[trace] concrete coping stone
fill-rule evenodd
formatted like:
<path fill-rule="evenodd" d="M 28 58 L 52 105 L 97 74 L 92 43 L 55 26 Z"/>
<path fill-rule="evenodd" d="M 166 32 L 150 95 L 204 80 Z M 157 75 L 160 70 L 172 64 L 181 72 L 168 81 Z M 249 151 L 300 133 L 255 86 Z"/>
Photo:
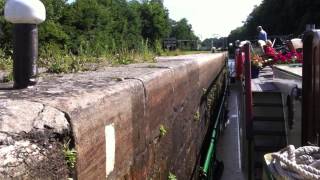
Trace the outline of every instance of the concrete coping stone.
<path fill-rule="evenodd" d="M 156 63 L 133 64 L 124 66 L 114 67 L 106 67 L 97 71 L 91 72 L 84 72 L 73 74 L 46 75 L 39 77 L 37 85 L 26 89 L 14 90 L 0 87 L 0 132 L 10 132 L 17 133 L 25 131 L 32 131 L 33 129 L 42 130 L 48 128 L 52 129 L 56 132 L 62 134 L 70 130 L 75 141 L 76 150 L 78 154 L 77 169 L 78 175 L 83 179 L 88 178 L 101 179 L 101 168 L 94 168 L 98 162 L 103 162 L 102 160 L 98 161 L 95 157 L 101 158 L 110 156 L 102 153 L 102 150 L 112 147 L 117 149 L 110 152 L 115 152 L 119 148 L 117 144 L 109 147 L 99 147 L 105 142 L 99 139 L 101 131 L 99 127 L 106 127 L 111 124 L 115 131 L 116 143 L 128 136 L 132 136 L 129 126 L 136 126 L 133 124 L 127 124 L 129 118 L 139 118 L 141 115 L 143 119 L 154 116 L 154 107 L 148 108 L 147 106 L 165 105 L 161 101 L 166 101 L 166 106 L 171 106 L 178 101 L 178 97 L 174 97 L 172 92 L 180 79 L 191 79 L 188 81 L 196 83 L 191 90 L 185 89 L 179 96 L 179 103 L 193 91 L 202 91 L 203 88 L 207 88 L 218 73 L 225 62 L 227 56 L 226 53 L 216 53 L 214 54 L 203 54 L 168 57 L 158 57 Z M 115 161 L 110 163 L 105 162 L 107 169 L 105 173 L 111 173 L 110 177 L 118 177 L 114 174 L 112 166 L 119 167 L 121 163 L 117 163 L 120 157 L 117 154 Z M 131 111 L 135 104 L 141 105 L 142 115 L 135 112 Z M 96 154 L 91 156 L 92 152 L 91 146 L 98 148 Z M 125 173 L 126 168 L 121 168 L 118 174 Z M 121 161 L 125 161 L 127 157 L 123 156 Z M 173 97 L 172 101 L 164 100 Z M 142 93 L 144 98 L 138 99 Z M 167 107 L 163 107 L 161 110 L 165 111 Z M 123 133 L 119 137 L 119 131 Z M 152 132 L 147 136 L 152 136 Z M 127 156 L 131 155 L 128 151 Z M 104 173 L 103 177 L 108 176 Z M 177 86 L 178 89 L 181 85 Z M 165 89 L 169 88 L 173 90 Z"/>

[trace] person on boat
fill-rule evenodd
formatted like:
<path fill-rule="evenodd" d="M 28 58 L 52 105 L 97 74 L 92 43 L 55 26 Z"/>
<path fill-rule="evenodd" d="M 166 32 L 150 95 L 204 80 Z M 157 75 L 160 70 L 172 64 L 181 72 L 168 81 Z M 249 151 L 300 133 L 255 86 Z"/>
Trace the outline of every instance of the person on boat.
<path fill-rule="evenodd" d="M 272 46 L 272 42 L 269 40 L 267 40 L 266 43 L 267 44 L 263 46 L 264 52 L 265 52 L 265 56 L 269 57 L 270 58 L 274 58 L 276 57 L 278 53 L 276 51 Z"/>
<path fill-rule="evenodd" d="M 263 46 L 264 52 L 265 53 L 264 56 L 265 59 L 271 59 L 275 62 L 280 62 L 285 63 L 287 59 L 287 57 L 283 55 L 282 54 L 281 52 L 277 52 L 273 47 L 273 45 L 271 41 L 269 40 L 267 40 L 266 43 L 267 44 Z"/>
<path fill-rule="evenodd" d="M 262 26 L 258 26 L 257 28 L 258 34 L 258 40 L 268 41 L 267 40 L 267 35 L 266 31 L 263 30 Z"/>

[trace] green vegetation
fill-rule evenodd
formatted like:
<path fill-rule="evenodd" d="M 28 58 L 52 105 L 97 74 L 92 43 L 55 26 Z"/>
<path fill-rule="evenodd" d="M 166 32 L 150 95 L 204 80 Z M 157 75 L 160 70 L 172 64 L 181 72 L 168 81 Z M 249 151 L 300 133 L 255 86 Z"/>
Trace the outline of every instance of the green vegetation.
<path fill-rule="evenodd" d="M 173 173 L 169 172 L 168 179 L 169 180 L 177 180 L 176 174 L 175 176 Z"/>
<path fill-rule="evenodd" d="M 206 88 L 202 88 L 202 94 L 205 95 L 207 91 L 207 89 Z"/>
<path fill-rule="evenodd" d="M 217 88 L 215 84 L 213 87 L 207 95 L 207 107 L 208 109 L 212 109 L 214 106 L 215 101 L 217 98 Z"/>
<path fill-rule="evenodd" d="M 200 114 L 199 107 L 195 113 L 194 114 L 194 118 L 193 116 L 194 121 L 200 121 Z"/>
<path fill-rule="evenodd" d="M 13 81 L 13 73 L 11 70 L 8 74 L 3 77 L 3 81 L 4 83 Z"/>
<path fill-rule="evenodd" d="M 192 30 L 192 26 L 189 24 L 188 23 L 187 19 L 184 18 L 177 22 L 171 20 L 171 27 L 172 29 L 171 36 L 181 40 L 190 39 L 196 40 L 199 38 L 195 36 L 193 31 Z"/>
<path fill-rule="evenodd" d="M 69 140 L 68 142 L 63 145 L 63 151 L 65 158 L 65 159 L 67 163 L 68 167 L 73 168 L 75 167 L 76 159 L 76 150 L 72 148 L 71 150 L 69 146 L 70 142 Z"/>
<path fill-rule="evenodd" d="M 217 48 L 220 47 L 224 47 L 226 45 L 226 41 L 227 42 L 225 37 L 219 37 L 221 38 L 214 37 L 216 38 L 208 38 L 202 41 L 201 46 L 206 48 L 206 49 L 211 51 L 211 48 L 212 46 Z"/>
<path fill-rule="evenodd" d="M 164 125 L 161 124 L 159 128 L 160 136 L 161 137 L 165 136 L 167 132 L 167 130 Z"/>
<path fill-rule="evenodd" d="M 12 62 L 13 64 L 11 57 L 5 54 L 4 51 L 3 52 L 0 48 L 0 60 L 1 58 L 0 63 L 0 70 L 10 69 L 12 66 Z"/>
<path fill-rule="evenodd" d="M 291 34 L 295 35 L 299 35 L 304 32 L 306 24 L 317 24 L 320 20 L 320 13 L 319 11 L 320 1 L 316 0 L 309 0 L 307 1 L 303 0 L 263 0 L 261 5 L 255 7 L 248 17 L 244 25 L 232 31 L 229 37 L 229 41 L 233 42 L 238 39 L 240 40 L 251 39 L 256 39 L 257 34 L 256 27 L 260 24 L 267 31 L 268 35 L 287 35 Z"/>
<path fill-rule="evenodd" d="M 191 40 L 198 39 L 193 33 L 191 25 L 184 19 L 177 22 L 169 18 L 168 10 L 163 6 L 162 1 L 156 0 L 145 0 L 141 1 L 135 0 L 130 1 L 122 0 L 77 0 L 72 3 L 68 3 L 67 0 L 41 0 L 45 5 L 47 14 L 47 18 L 45 22 L 39 25 L 39 59 L 38 63 L 40 67 L 46 67 L 48 71 L 53 73 L 72 72 L 91 70 L 90 65 L 94 64 L 105 65 L 111 65 L 126 64 L 142 62 L 154 62 L 155 55 L 162 55 L 164 52 L 162 48 L 162 39 L 170 37 L 174 37 Z M 3 16 L 0 16 L 0 69 L 10 70 L 12 63 L 11 57 L 12 55 L 12 24 L 5 21 Z M 4 1 L 0 1 L 0 11 L 3 15 Z"/>

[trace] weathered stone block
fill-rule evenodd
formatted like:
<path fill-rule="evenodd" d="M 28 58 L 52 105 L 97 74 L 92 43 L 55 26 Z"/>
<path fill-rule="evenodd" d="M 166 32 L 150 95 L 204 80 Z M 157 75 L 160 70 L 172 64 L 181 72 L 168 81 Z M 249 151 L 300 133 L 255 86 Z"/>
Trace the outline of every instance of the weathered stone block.
<path fill-rule="evenodd" d="M 201 100 L 204 88 L 208 88 L 224 65 L 226 57 L 225 53 L 159 58 L 157 64 L 145 64 L 131 65 L 122 67 L 110 68 L 95 72 L 89 72 L 59 76 L 50 76 L 40 79 L 38 85 L 31 89 L 8 91 L 0 91 L 0 102 L 18 100 L 27 104 L 31 102 L 35 102 L 31 110 L 25 112 L 23 116 L 19 115 L 12 106 L 6 106 L 18 115 L 13 116 L 15 121 L 21 121 L 28 112 L 33 111 L 28 117 L 33 120 L 32 127 L 39 128 L 43 126 L 55 127 L 59 133 L 64 128 L 66 124 L 59 122 L 63 111 L 64 117 L 68 118 L 77 153 L 76 174 L 78 179 L 167 179 L 169 171 L 177 175 L 178 179 L 189 179 L 196 174 L 195 169 L 204 137 L 208 127 L 208 122 L 205 112 L 206 106 L 202 105 Z M 17 130 L 25 129 L 25 121 L 21 126 L 11 128 Z M 166 132 L 161 136 L 160 129 L 161 124 Z M 0 121 L 0 127 L 10 127 Z M 194 118 L 197 113 L 200 118 Z M 111 134 L 114 130 L 114 140 Z M 53 125 L 48 125 L 50 121 Z"/>

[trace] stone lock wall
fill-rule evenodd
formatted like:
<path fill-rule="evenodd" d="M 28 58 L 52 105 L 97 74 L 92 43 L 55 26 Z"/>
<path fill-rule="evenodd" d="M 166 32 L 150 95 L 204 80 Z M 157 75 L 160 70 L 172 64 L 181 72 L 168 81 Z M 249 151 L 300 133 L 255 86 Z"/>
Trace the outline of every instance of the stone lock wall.
<path fill-rule="evenodd" d="M 149 64 L 136 64 L 120 67 L 110 67 L 94 72 L 87 72 L 83 73 L 42 77 L 37 86 L 30 89 L 16 91 L 0 90 L 0 102 L 10 100 L 17 102 L 24 101 L 42 104 L 56 109 L 64 113 L 68 120 L 77 153 L 76 174 L 78 179 L 167 179 L 169 171 L 180 179 L 189 179 L 197 176 L 195 169 L 200 153 L 202 143 L 208 127 L 208 121 L 202 114 L 204 110 L 199 106 L 204 89 L 208 88 L 224 66 L 226 58 L 226 53 L 217 53 L 215 54 L 205 54 L 158 58 L 157 63 Z"/>

